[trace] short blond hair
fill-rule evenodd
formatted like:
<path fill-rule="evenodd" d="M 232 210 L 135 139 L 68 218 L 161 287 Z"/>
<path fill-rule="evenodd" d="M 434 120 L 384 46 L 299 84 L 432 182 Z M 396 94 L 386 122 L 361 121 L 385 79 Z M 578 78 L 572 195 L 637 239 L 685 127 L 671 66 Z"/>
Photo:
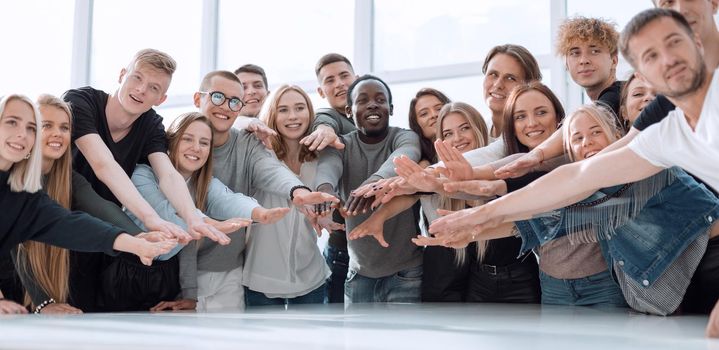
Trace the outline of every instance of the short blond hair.
<path fill-rule="evenodd" d="M 146 65 L 165 73 L 170 76 L 172 76 L 176 70 L 177 64 L 175 60 L 168 54 L 158 50 L 149 48 L 138 51 L 134 56 L 129 65 L 128 69 L 133 67 L 136 64 Z"/>
<path fill-rule="evenodd" d="M 579 42 L 588 42 L 597 44 L 607 47 L 612 56 L 618 56 L 618 50 L 619 34 L 616 28 L 616 24 L 612 21 L 600 18 L 589 18 L 581 16 L 566 19 L 559 27 L 556 45 L 556 53 L 563 57 L 567 55 L 574 43 Z"/>

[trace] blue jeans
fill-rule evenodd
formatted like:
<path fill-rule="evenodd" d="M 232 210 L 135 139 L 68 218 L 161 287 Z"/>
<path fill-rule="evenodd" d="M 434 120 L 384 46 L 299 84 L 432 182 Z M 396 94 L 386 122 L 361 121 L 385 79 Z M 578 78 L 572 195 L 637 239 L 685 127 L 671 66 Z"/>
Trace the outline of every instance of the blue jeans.
<path fill-rule="evenodd" d="M 347 250 L 340 250 L 328 244 L 324 252 L 325 259 L 332 272 L 327 284 L 327 295 L 329 303 L 344 303 L 344 286 L 348 271 L 349 257 Z"/>
<path fill-rule="evenodd" d="M 406 269 L 389 276 L 378 278 L 371 278 L 360 275 L 354 271 L 349 271 L 345 285 L 345 303 L 392 302 L 405 302 L 407 303 L 420 302 L 421 296 L 421 289 L 423 269 L 421 265 L 416 267 Z"/>
<path fill-rule="evenodd" d="M 245 301 L 246 307 L 258 306 L 277 305 L 308 304 L 322 304 L 326 303 L 326 284 L 324 284 L 314 290 L 304 295 L 292 298 L 269 298 L 263 293 L 255 291 L 245 287 Z"/>
<path fill-rule="evenodd" d="M 604 271 L 587 277 L 574 279 L 558 279 L 550 276 L 540 270 L 539 272 L 540 278 L 542 304 L 568 305 L 587 306 L 605 306 L 626 307 L 627 305 L 621 290 L 610 274 L 609 270 Z"/>

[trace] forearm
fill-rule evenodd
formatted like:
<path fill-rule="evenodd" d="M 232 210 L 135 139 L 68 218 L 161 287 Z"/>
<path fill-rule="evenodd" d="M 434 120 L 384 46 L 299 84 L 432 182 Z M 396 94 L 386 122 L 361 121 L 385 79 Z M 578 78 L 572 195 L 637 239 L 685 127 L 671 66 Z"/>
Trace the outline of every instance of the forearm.
<path fill-rule="evenodd" d="M 371 215 L 376 216 L 384 221 L 386 221 L 392 218 L 402 212 L 410 208 L 417 202 L 419 198 L 410 194 L 405 196 L 395 197 L 390 201 L 382 206 Z"/>
<path fill-rule="evenodd" d="M 187 224 L 197 218 L 196 207 L 190 195 L 189 191 L 185 182 L 181 175 L 175 171 L 172 171 L 159 178 L 159 185 L 162 192 L 169 201 L 172 206 L 177 210 L 177 213 Z"/>
<path fill-rule="evenodd" d="M 98 177 L 112 192 L 122 204 L 125 207 L 137 216 L 140 220 L 144 222 L 149 218 L 157 215 L 153 208 L 148 204 L 140 194 L 131 181 L 126 175 L 121 167 L 116 163 L 112 163 L 98 169 L 93 169 Z"/>
<path fill-rule="evenodd" d="M 532 152 L 541 152 L 544 160 L 552 158 L 558 157 L 564 154 L 563 136 L 561 128 L 554 132 L 551 136 L 539 145 L 532 150 Z"/>

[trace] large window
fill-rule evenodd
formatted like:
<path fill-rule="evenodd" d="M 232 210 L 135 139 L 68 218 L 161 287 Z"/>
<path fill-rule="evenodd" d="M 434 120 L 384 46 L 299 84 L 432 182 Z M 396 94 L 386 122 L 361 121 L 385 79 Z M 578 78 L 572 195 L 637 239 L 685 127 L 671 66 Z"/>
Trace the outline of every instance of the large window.
<path fill-rule="evenodd" d="M 337 52 L 352 59 L 354 54 L 354 1 L 319 0 L 310 2 L 290 0 L 269 0 L 267 1 L 220 1 L 219 12 L 218 45 L 218 69 L 233 70 L 244 64 L 251 63 L 262 66 L 267 73 L 270 86 L 276 86 L 283 83 L 315 80 L 314 67 L 318 59 L 323 55 L 330 52 Z"/>
<path fill-rule="evenodd" d="M 108 92 L 112 91 L 116 88 L 120 70 L 128 64 L 134 53 L 144 48 L 153 48 L 161 50 L 169 54 L 177 61 L 178 67 L 168 92 L 168 96 L 187 96 L 196 90 L 201 78 L 200 74 L 202 1 L 147 0 L 126 0 L 122 1 L 102 0 L 94 0 L 94 7 L 92 33 L 91 76 L 91 84 Z M 172 104 L 182 103 L 171 99 Z"/>
<path fill-rule="evenodd" d="M 536 56 L 550 53 L 551 40 L 550 29 L 550 3 L 546 0 L 478 0 L 474 1 L 448 0 L 439 3 L 433 0 L 400 0 L 395 1 L 375 1 L 374 64 L 374 71 L 383 71 L 482 61 L 490 48 L 496 45 L 508 43 L 520 44 L 526 47 Z"/>
<path fill-rule="evenodd" d="M 0 95 L 11 93 L 23 93 L 34 99 L 40 93 L 62 94 L 70 86 L 73 37 L 73 9 L 72 2 L 48 0 L 4 1 L 0 17 L 0 30 L 3 34 L 3 50 L 0 61 Z"/>

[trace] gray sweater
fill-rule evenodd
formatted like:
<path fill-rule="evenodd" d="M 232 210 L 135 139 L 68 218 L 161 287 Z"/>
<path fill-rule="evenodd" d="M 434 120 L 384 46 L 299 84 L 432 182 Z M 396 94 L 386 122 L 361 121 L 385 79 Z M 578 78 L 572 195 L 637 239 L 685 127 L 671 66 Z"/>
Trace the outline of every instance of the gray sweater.
<path fill-rule="evenodd" d="M 213 175 L 233 191 L 251 196 L 259 189 L 288 198 L 292 188 L 303 184 L 291 171 L 281 164 L 273 154 L 252 134 L 232 128 L 227 142 L 223 145 L 213 149 Z M 222 246 L 212 241 L 205 239 L 193 242 L 180 252 L 180 280 L 184 298 L 196 298 L 191 294 L 196 292 L 196 276 L 198 270 L 218 272 L 229 271 L 243 265 L 246 236 L 246 231 L 244 228 L 230 235 L 231 241 L 230 245 Z M 208 210 L 207 215 L 216 218 L 217 213 Z"/>
<path fill-rule="evenodd" d="M 361 142 L 357 131 L 341 136 L 346 147 L 343 151 L 327 147 L 321 154 L 315 182 L 316 186 L 327 183 L 331 184 L 338 192 L 343 201 L 347 201 L 351 191 L 364 184 L 396 175 L 393 164 L 385 161 L 405 154 L 415 161 L 419 161 L 421 155 L 418 136 L 414 132 L 390 126 L 387 137 L 382 142 L 375 144 L 368 144 Z M 405 269 L 421 265 L 422 259 L 421 248 L 412 243 L 410 239 L 418 234 L 417 225 L 418 220 L 410 208 L 384 223 L 385 238 L 390 246 L 386 248 L 381 247 L 373 237 L 366 237 L 361 239 L 349 241 L 350 269 L 365 277 L 376 278 L 385 277 Z M 348 218 L 346 222 L 347 231 L 349 232 L 369 217 L 369 213 Z"/>

